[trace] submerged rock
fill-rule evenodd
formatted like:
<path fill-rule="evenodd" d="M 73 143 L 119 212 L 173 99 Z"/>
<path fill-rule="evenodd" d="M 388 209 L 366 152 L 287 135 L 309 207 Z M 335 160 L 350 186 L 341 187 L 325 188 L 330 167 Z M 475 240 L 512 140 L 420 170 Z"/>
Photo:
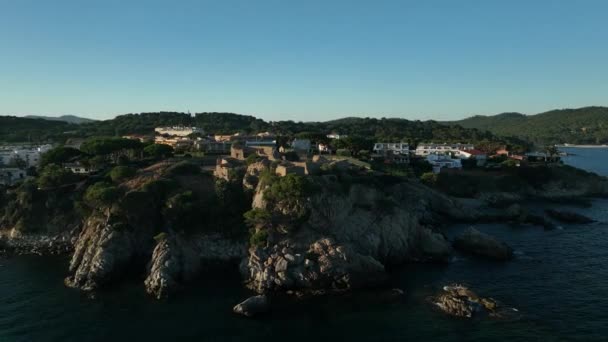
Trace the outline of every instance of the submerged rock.
<path fill-rule="evenodd" d="M 265 313 L 269 311 L 269 303 L 268 298 L 264 295 L 256 295 L 258 296 L 253 296 L 238 304 L 233 308 L 233 312 L 242 315 L 249 317 Z"/>
<path fill-rule="evenodd" d="M 589 224 L 595 222 L 594 220 L 583 215 L 573 212 L 561 210 L 561 211 L 550 209 L 544 211 L 551 217 L 559 221 L 564 223 L 579 224 Z"/>
<path fill-rule="evenodd" d="M 487 234 L 481 232 L 470 226 L 466 231 L 456 238 L 454 242 L 454 247 L 459 250 L 464 252 L 497 260 L 503 261 L 510 260 L 513 256 L 513 250 L 506 244 Z"/>

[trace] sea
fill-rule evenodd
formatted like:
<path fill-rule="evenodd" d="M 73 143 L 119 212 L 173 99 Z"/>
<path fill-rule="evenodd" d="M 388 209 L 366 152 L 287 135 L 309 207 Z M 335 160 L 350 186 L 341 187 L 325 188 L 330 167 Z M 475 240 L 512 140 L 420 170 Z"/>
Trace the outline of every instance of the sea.
<path fill-rule="evenodd" d="M 376 292 L 365 292 L 303 300 L 277 298 L 271 313 L 252 320 L 232 314 L 231 307 L 252 294 L 241 286 L 238 272 L 210 271 L 169 301 L 157 301 L 144 294 L 141 277 L 134 276 L 92 298 L 63 285 L 69 259 L 26 256 L 0 259 L 0 342 L 37 341 L 285 341 L 608 341 L 608 199 L 595 199 L 591 207 L 568 207 L 601 223 L 590 225 L 563 225 L 554 230 L 544 230 L 540 227 L 499 224 L 479 225 L 475 227 L 496 236 L 514 248 L 516 257 L 511 262 L 499 263 L 456 254 L 447 265 L 413 264 L 391 270 L 391 280 L 386 288 L 401 288 L 406 294 L 397 301 L 386 301 Z M 482 296 L 492 297 L 504 305 L 518 309 L 512 317 L 501 319 L 482 318 L 460 319 L 445 316 L 429 303 L 429 297 L 443 286 L 452 283 L 465 284 Z M 565 163 L 608 176 L 608 149 L 563 148 L 569 155 L 563 159 Z M 448 235 L 455 236 L 467 226 L 449 227 Z"/>

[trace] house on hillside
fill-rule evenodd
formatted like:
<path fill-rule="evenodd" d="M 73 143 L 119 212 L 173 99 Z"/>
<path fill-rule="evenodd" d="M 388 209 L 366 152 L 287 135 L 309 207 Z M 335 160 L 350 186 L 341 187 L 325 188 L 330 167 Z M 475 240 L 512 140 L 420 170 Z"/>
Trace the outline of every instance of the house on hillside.
<path fill-rule="evenodd" d="M 381 159 L 384 163 L 389 164 L 408 164 L 410 160 L 409 159 L 409 144 L 405 143 L 375 143 L 373 147 L 373 153 L 372 157 L 376 160 Z"/>
<path fill-rule="evenodd" d="M 83 165 L 79 162 L 75 162 L 71 163 L 67 163 L 63 165 L 64 168 L 69 170 L 73 173 L 83 175 L 87 175 L 92 174 L 98 171 L 97 169 L 87 166 Z"/>
<path fill-rule="evenodd" d="M 448 156 L 440 154 L 431 154 L 426 157 L 427 162 L 433 166 L 433 173 L 440 173 L 442 169 L 446 168 L 449 169 L 462 169 L 462 164 L 460 159 L 456 158 L 452 158 Z"/>
<path fill-rule="evenodd" d="M 454 144 L 436 144 L 432 143 L 430 144 L 424 143 L 418 145 L 415 151 L 415 156 L 425 156 L 438 153 L 440 154 L 453 153 L 457 154 L 461 151 L 466 151 L 475 149 L 474 145 L 470 144 L 462 144 L 458 143 Z"/>
<path fill-rule="evenodd" d="M 197 133 L 204 135 L 204 129 L 195 127 L 177 126 L 172 126 L 170 127 L 159 127 L 155 128 L 155 133 L 158 135 L 162 135 L 172 137 L 186 137 L 192 134 Z"/>
<path fill-rule="evenodd" d="M 476 165 L 479 166 L 483 166 L 486 164 L 487 160 L 487 154 L 484 152 L 479 150 L 473 149 L 469 149 L 471 150 L 460 150 L 457 155 L 462 159 L 473 159 L 476 161 Z"/>

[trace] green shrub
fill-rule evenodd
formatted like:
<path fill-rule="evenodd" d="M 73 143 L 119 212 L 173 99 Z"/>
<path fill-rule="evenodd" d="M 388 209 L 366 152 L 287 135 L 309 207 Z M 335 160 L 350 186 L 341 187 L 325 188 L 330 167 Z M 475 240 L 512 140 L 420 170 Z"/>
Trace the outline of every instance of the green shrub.
<path fill-rule="evenodd" d="M 49 164 L 42 169 L 39 176 L 38 181 L 38 186 L 42 188 L 58 187 L 64 185 L 76 182 L 78 177 L 70 171 L 59 166 L 55 164 Z"/>
<path fill-rule="evenodd" d="M 350 157 L 352 154 L 350 150 L 344 149 L 339 149 L 336 151 L 336 155 L 341 156 Z"/>
<path fill-rule="evenodd" d="M 249 225 L 251 226 L 255 226 L 259 224 L 267 224 L 271 219 L 271 214 L 267 211 L 262 209 L 256 208 L 254 208 L 244 213 L 245 222 Z"/>
<path fill-rule="evenodd" d="M 275 180 L 265 192 L 264 195 L 267 200 L 278 202 L 285 200 L 291 200 L 303 198 L 309 194 L 311 190 L 311 185 L 308 180 L 304 177 L 293 174 L 288 174 Z"/>
<path fill-rule="evenodd" d="M 261 159 L 257 154 L 253 153 L 248 156 L 245 161 L 247 166 L 257 162 Z"/>
<path fill-rule="evenodd" d="M 165 240 L 168 236 L 166 232 L 162 232 L 154 236 L 154 240 L 158 243 Z"/>
<path fill-rule="evenodd" d="M 262 248 L 266 246 L 268 242 L 268 235 L 267 231 L 263 230 L 259 230 L 252 234 L 250 238 L 250 245 L 254 247 Z"/>
<path fill-rule="evenodd" d="M 117 183 L 123 181 L 132 177 L 136 174 L 136 169 L 126 166 L 115 166 L 110 172 L 110 178 L 111 178 L 113 182 Z"/>
<path fill-rule="evenodd" d="M 143 150 L 143 151 L 146 156 L 151 157 L 155 159 L 162 159 L 171 157 L 173 155 L 174 151 L 172 147 L 164 144 L 153 144 L 146 146 Z"/>
<path fill-rule="evenodd" d="M 93 208 L 104 207 L 109 207 L 119 199 L 120 195 L 120 190 L 116 187 L 108 183 L 104 182 L 97 182 L 91 186 L 87 189 L 84 196 L 84 200 L 89 206 Z"/>
<path fill-rule="evenodd" d="M 436 184 L 438 179 L 438 175 L 432 172 L 427 172 L 423 174 L 422 174 L 420 178 L 421 181 L 425 184 L 432 186 Z"/>
<path fill-rule="evenodd" d="M 520 166 L 520 162 L 516 160 L 512 159 L 508 159 L 500 163 L 501 167 L 511 168 L 518 167 Z"/>

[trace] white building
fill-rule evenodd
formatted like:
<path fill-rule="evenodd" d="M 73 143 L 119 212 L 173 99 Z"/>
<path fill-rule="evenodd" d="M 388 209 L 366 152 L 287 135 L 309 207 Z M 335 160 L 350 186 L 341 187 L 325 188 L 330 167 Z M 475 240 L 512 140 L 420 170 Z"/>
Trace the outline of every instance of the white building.
<path fill-rule="evenodd" d="M 325 136 L 330 139 L 337 139 L 346 138 L 347 136 L 347 135 L 336 133 L 331 133 Z"/>
<path fill-rule="evenodd" d="M 159 135 L 164 135 L 181 137 L 185 137 L 191 134 L 196 133 L 204 134 L 204 130 L 200 128 L 194 127 L 176 126 L 171 127 L 159 127 L 155 128 L 155 132 Z"/>
<path fill-rule="evenodd" d="M 79 163 L 69 163 L 71 164 L 66 164 L 65 163 L 64 168 L 69 170 L 73 173 L 78 174 L 89 174 L 94 173 L 98 170 L 87 166 L 85 166 Z"/>
<path fill-rule="evenodd" d="M 418 156 L 428 156 L 426 155 L 441 153 L 439 154 L 453 153 L 458 155 L 460 151 L 474 150 L 475 149 L 474 145 L 470 144 L 462 144 L 459 143 L 455 144 L 419 144 L 414 153 Z"/>
<path fill-rule="evenodd" d="M 35 167 L 39 164 L 41 155 L 46 152 L 52 149 L 52 145 L 48 144 L 37 146 L 6 146 L 0 147 L 0 164 L 5 165 L 9 165 L 15 160 L 19 159 L 23 161 L 26 167 Z"/>
<path fill-rule="evenodd" d="M 406 143 L 375 143 L 373 149 L 374 153 L 385 155 L 389 152 L 391 152 L 394 154 L 409 155 L 409 145 Z"/>
<path fill-rule="evenodd" d="M 442 168 L 457 169 L 462 169 L 461 159 L 456 158 L 454 159 L 450 158 L 447 156 L 439 154 L 431 154 L 426 156 L 426 160 L 433 166 L 433 173 L 439 173 Z"/>

